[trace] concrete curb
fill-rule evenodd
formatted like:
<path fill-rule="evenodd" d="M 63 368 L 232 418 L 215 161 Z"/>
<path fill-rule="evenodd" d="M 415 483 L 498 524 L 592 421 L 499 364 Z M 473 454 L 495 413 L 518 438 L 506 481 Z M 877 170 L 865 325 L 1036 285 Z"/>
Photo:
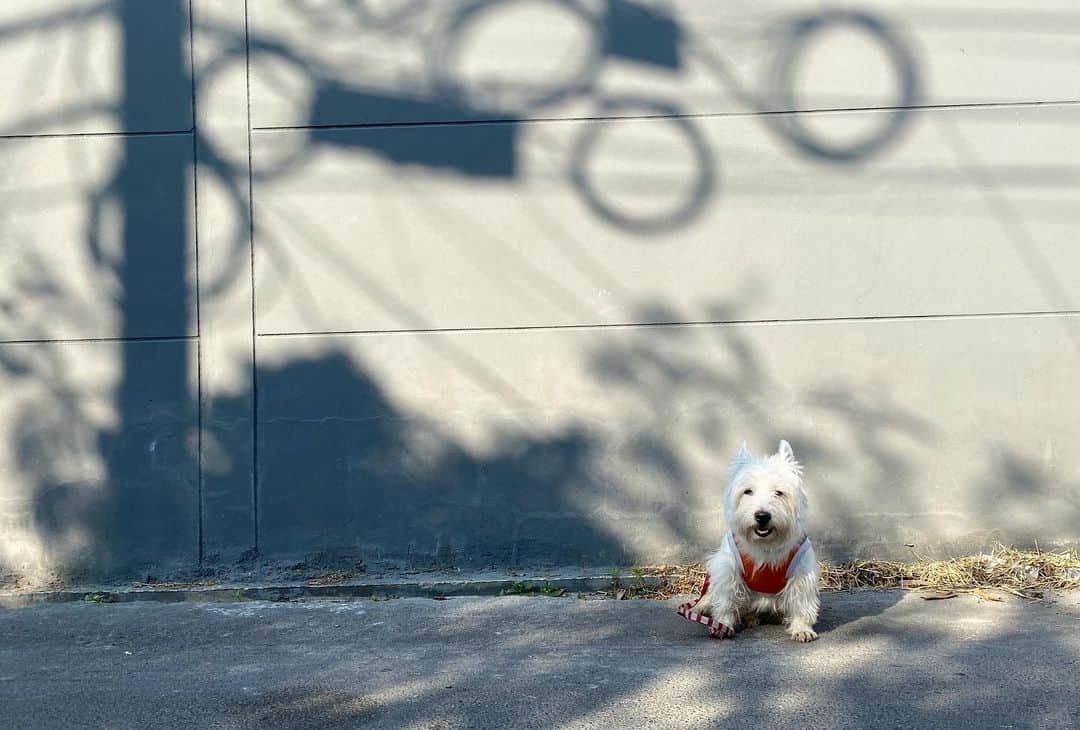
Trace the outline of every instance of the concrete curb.
<path fill-rule="evenodd" d="M 517 577 L 502 579 L 463 579 L 428 581 L 401 581 L 333 584 L 329 585 L 288 584 L 278 585 L 221 585 L 174 588 L 133 587 L 11 593 L 0 594 L 0 608 L 21 608 L 39 604 L 76 602 L 111 603 L 155 602 L 172 603 L 185 602 L 294 601 L 308 599 L 384 599 L 417 597 L 439 599 L 460 596 L 497 596 L 519 584 L 531 586 L 537 592 L 525 594 L 543 596 L 539 589 L 546 587 L 571 593 L 592 593 L 612 588 L 612 576 L 605 575 L 566 577 Z M 620 578 L 621 583 L 655 588 L 660 586 L 668 576 L 649 575 L 635 578 Z"/>

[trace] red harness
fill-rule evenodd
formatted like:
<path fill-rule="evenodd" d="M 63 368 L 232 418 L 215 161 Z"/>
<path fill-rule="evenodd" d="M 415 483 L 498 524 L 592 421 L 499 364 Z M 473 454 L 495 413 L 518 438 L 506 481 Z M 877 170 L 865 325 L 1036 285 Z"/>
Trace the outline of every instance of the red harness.
<path fill-rule="evenodd" d="M 750 590 L 759 593 L 776 594 L 782 591 L 786 586 L 792 566 L 807 541 L 805 537 L 799 544 L 795 546 L 782 562 L 775 565 L 757 565 L 743 553 L 729 533 L 729 538 L 741 562 L 744 582 Z M 707 616 L 693 610 L 704 597 L 710 585 L 710 577 L 707 573 L 699 597 L 681 605 L 677 609 L 678 614 L 689 620 L 705 625 L 713 637 L 731 636 L 735 633 L 733 627 L 728 627 L 711 616 Z"/>
<path fill-rule="evenodd" d="M 745 583 L 750 590 L 759 593 L 776 594 L 782 591 L 786 586 L 790 567 L 802 545 L 801 542 L 793 548 L 782 562 L 774 565 L 758 565 L 754 563 L 740 550 L 739 555 L 743 568 L 743 575 Z"/>

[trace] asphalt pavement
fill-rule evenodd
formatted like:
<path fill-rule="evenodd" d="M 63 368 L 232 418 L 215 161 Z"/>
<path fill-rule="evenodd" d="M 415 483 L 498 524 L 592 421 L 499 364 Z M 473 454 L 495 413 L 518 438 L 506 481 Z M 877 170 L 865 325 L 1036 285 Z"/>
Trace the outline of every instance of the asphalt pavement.
<path fill-rule="evenodd" d="M 677 616 L 674 602 L 528 597 L 209 603 L 43 604 L 0 611 L 0 726 L 14 728 L 263 728 L 371 727 L 378 728 L 631 727 L 877 727 L 1080 728 L 1080 593 L 1057 595 L 1040 602 L 988 601 L 969 596 L 928 602 L 915 593 L 825 593 L 818 642 L 798 645 L 774 625 L 742 631 L 732 641 L 709 640 L 704 629 Z"/>

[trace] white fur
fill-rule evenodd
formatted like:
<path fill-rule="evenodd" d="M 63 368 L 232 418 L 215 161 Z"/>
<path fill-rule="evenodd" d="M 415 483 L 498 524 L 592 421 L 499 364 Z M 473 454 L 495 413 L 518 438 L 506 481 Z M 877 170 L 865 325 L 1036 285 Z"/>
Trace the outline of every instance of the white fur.
<path fill-rule="evenodd" d="M 757 564 L 779 564 L 805 536 L 808 502 L 801 478 L 802 471 L 787 441 L 781 441 L 777 453 L 766 457 L 755 458 L 744 443 L 731 463 L 724 498 L 725 518 L 742 551 Z M 818 587 L 820 570 L 812 547 L 803 555 L 783 590 L 775 595 L 750 591 L 744 580 L 741 561 L 725 539 L 724 545 L 706 562 L 711 585 L 694 610 L 716 618 L 727 627 L 737 627 L 741 618 L 749 626 L 756 625 L 763 616 L 781 616 L 790 636 L 798 641 L 812 641 L 818 637 L 814 629 L 819 609 Z M 754 515 L 760 510 L 770 512 L 772 532 L 763 538 L 754 532 L 757 525 Z"/>

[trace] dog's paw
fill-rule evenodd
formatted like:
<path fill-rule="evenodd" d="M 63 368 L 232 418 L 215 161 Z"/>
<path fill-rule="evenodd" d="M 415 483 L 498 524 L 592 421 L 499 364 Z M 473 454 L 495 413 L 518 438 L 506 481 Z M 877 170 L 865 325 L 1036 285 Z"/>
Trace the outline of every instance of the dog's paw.
<path fill-rule="evenodd" d="M 719 624 L 710 630 L 710 636 L 715 639 L 721 639 L 732 638 L 735 633 L 733 629 L 723 624 Z"/>
<path fill-rule="evenodd" d="M 818 634 L 812 629 L 804 629 L 800 630 L 795 630 L 791 632 L 791 636 L 795 641 L 804 643 L 813 641 L 818 638 Z"/>

